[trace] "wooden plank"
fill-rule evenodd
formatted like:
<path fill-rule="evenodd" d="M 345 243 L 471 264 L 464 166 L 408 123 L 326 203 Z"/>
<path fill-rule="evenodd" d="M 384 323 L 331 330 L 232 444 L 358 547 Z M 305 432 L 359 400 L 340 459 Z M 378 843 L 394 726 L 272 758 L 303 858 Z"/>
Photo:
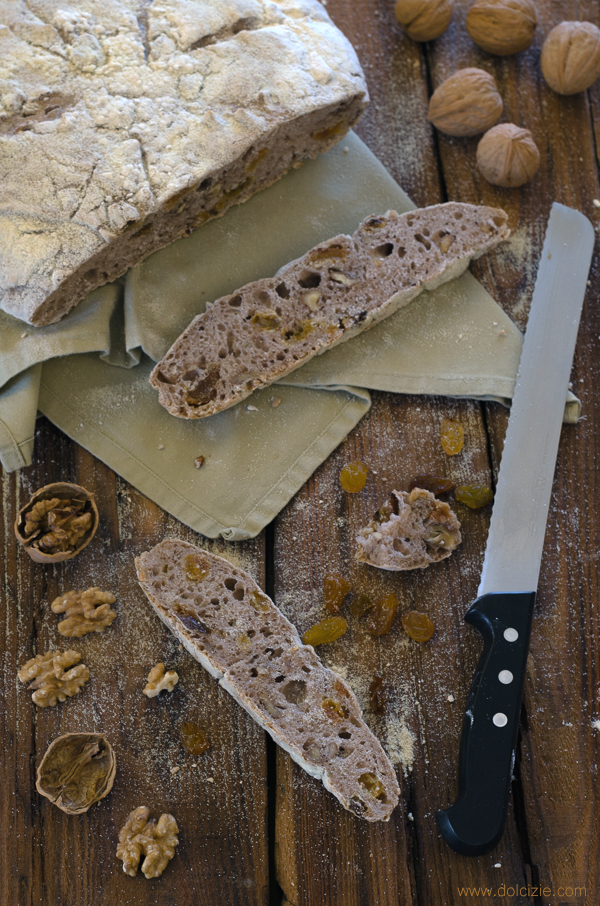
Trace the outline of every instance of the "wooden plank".
<path fill-rule="evenodd" d="M 2 716 L 7 747 L 2 754 L 6 770 L 19 778 L 13 798 L 5 797 L 5 825 L 11 845 L 1 880 L 0 901 L 8 906 L 25 906 L 29 903 L 83 904 L 120 903 L 129 906 L 160 902 L 180 906 L 189 904 L 263 906 L 269 903 L 265 735 L 183 648 L 153 613 L 135 579 L 133 557 L 165 537 L 183 538 L 230 557 L 264 583 L 264 540 L 240 544 L 208 543 L 168 516 L 44 421 L 36 432 L 36 464 L 19 475 L 6 478 L 4 537 L 6 571 L 4 603 L 10 610 L 3 621 L 6 647 L 4 674 L 8 700 Z M 33 564 L 23 551 L 16 552 L 10 524 L 15 511 L 35 488 L 67 476 L 95 493 L 101 514 L 100 532 L 83 554 L 64 564 L 48 567 Z M 34 791 L 34 769 L 51 740 L 61 733 L 102 729 L 114 746 L 119 764 L 111 795 L 80 817 L 67 816 Z M 173 813 L 180 827 L 180 843 L 174 859 L 159 880 L 126 877 L 115 854 L 119 830 L 131 809 L 146 803 L 157 818 L 164 810 Z M 90 669 L 90 681 L 79 695 L 53 708 L 37 709 L 14 673 L 26 659 L 49 648 L 81 650 Z M 116 594 L 118 618 L 106 632 L 67 640 L 59 635 L 49 604 L 60 592 L 95 585 Z M 174 692 L 151 700 L 140 694 L 150 668 L 160 660 L 177 670 L 181 679 Z M 206 727 L 212 747 L 199 758 L 186 754 L 179 741 L 179 728 L 185 719 Z"/>

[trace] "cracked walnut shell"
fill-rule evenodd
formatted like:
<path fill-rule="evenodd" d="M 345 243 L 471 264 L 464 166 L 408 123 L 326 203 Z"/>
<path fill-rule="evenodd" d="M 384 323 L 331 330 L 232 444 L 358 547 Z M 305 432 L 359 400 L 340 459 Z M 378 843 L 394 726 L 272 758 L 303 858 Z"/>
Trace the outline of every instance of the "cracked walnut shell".
<path fill-rule="evenodd" d="M 175 854 L 175 848 L 178 844 L 178 826 L 174 816 L 163 813 L 157 823 L 154 819 L 149 820 L 150 811 L 147 807 L 141 806 L 131 812 L 119 834 L 119 843 L 116 856 L 123 861 L 123 871 L 133 878 L 136 874 L 141 856 L 146 855 L 141 869 L 146 878 L 159 877 Z"/>
<path fill-rule="evenodd" d="M 562 95 L 571 95 L 585 90 L 591 86 L 600 75 L 600 29 L 590 22 L 564 21 L 551 30 L 544 43 L 541 54 L 541 67 L 543 76 L 551 89 Z"/>
<path fill-rule="evenodd" d="M 58 631 L 62 636 L 79 638 L 90 632 L 100 632 L 111 625 L 118 614 L 109 606 L 116 601 L 115 596 L 108 592 L 103 592 L 97 587 L 92 587 L 83 592 L 70 591 L 56 598 L 51 604 L 52 613 L 66 613 L 66 618 L 58 624 Z"/>
<path fill-rule="evenodd" d="M 89 678 L 89 667 L 79 663 L 82 656 L 79 652 L 68 650 L 64 652 L 50 651 L 43 655 L 39 654 L 25 663 L 18 672 L 18 679 L 25 683 L 32 681 L 27 689 L 35 690 L 32 695 L 33 702 L 40 707 L 54 706 L 58 702 L 77 694 Z"/>
<path fill-rule="evenodd" d="M 54 483 L 37 490 L 28 503 L 19 512 L 14 526 L 16 538 L 35 562 L 50 563 L 71 559 L 88 545 L 97 530 L 99 520 L 98 511 L 92 494 L 78 485 L 69 483 Z"/>
<path fill-rule="evenodd" d="M 486 52 L 496 55 L 511 55 L 527 49 L 532 43 L 537 22 L 535 6 L 532 0 L 475 0 L 466 17 L 466 28 L 473 41 Z"/>
<path fill-rule="evenodd" d="M 435 39 L 445 32 L 449 26 L 454 12 L 454 0 L 397 0 L 395 11 L 396 20 L 401 24 L 412 39 L 419 42 L 427 42 Z"/>
<path fill-rule="evenodd" d="M 434 92 L 430 100 L 428 111 L 428 119 L 439 130 L 452 136 L 474 136 L 489 129 L 498 119 L 502 113 L 503 103 L 493 76 L 481 69 L 469 67 L 460 70 L 443 82 Z"/>
<path fill-rule="evenodd" d="M 503 187 L 511 188 L 523 185 L 535 175 L 540 165 L 540 154 L 529 130 L 521 128 L 511 123 L 503 123 L 489 130 L 479 142 L 477 150 L 477 165 L 482 174 L 489 183 Z"/>
<path fill-rule="evenodd" d="M 148 676 L 146 685 L 143 690 L 143 694 L 150 698 L 158 696 L 161 691 L 165 690 L 169 692 L 173 690 L 179 679 L 179 677 L 176 671 L 170 670 L 165 673 L 165 663 L 159 662 L 151 670 Z"/>
<path fill-rule="evenodd" d="M 116 759 L 113 749 L 104 734 L 86 733 L 69 733 L 54 740 L 47 750 L 38 768 L 36 787 L 39 792 L 64 812 L 75 815 L 84 813 L 96 802 L 108 795 L 113 785 L 116 772 Z"/>

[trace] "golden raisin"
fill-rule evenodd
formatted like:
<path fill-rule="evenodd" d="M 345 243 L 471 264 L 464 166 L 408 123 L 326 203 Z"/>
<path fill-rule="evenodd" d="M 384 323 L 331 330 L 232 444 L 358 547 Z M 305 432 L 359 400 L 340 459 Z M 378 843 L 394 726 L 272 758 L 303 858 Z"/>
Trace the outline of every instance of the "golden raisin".
<path fill-rule="evenodd" d="M 385 789 L 382 783 L 376 775 L 371 772 L 364 772 L 359 778 L 359 783 L 367 793 L 368 793 L 376 799 L 381 800 L 385 800 Z"/>
<path fill-rule="evenodd" d="M 350 493 L 357 493 L 362 490 L 365 486 L 367 478 L 368 470 L 367 466 L 361 462 L 352 462 L 347 464 L 341 469 L 340 476 L 340 483 L 343 490 Z"/>
<path fill-rule="evenodd" d="M 411 639 L 420 642 L 425 642 L 431 639 L 435 631 L 435 625 L 428 615 L 415 611 L 411 611 L 401 615 L 402 626 Z"/>
<path fill-rule="evenodd" d="M 460 502 L 473 509 L 480 508 L 492 502 L 494 494 L 490 489 L 483 486 L 473 486 L 461 486 L 456 488 L 455 493 L 455 499 Z"/>
<path fill-rule="evenodd" d="M 462 426 L 458 421 L 443 417 L 440 428 L 440 438 L 442 448 L 447 455 L 456 455 L 462 451 L 464 439 L 464 430 Z"/>
<path fill-rule="evenodd" d="M 366 622 L 366 627 L 369 633 L 379 636 L 384 635 L 390 630 L 398 609 L 399 604 L 396 596 L 393 592 L 378 599 L 369 612 Z"/>
<path fill-rule="evenodd" d="M 417 475 L 414 479 L 411 485 L 411 490 L 415 488 L 420 488 L 428 491 L 436 496 L 447 493 L 454 489 L 455 483 L 446 478 L 432 475 Z"/>
<path fill-rule="evenodd" d="M 199 726 L 191 722 L 184 722 L 181 727 L 180 734 L 181 743 L 186 751 L 193 755 L 200 755 L 210 747 L 210 743 L 205 733 Z"/>
<path fill-rule="evenodd" d="M 353 615 L 359 618 L 363 617 L 373 606 L 373 602 L 369 596 L 363 593 L 361 593 L 353 599 L 350 605 L 350 610 Z"/>
<path fill-rule="evenodd" d="M 333 616 L 324 619 L 306 631 L 302 637 L 303 644 L 314 646 L 332 642 L 343 636 L 347 630 L 347 622 L 343 617 Z"/>
<path fill-rule="evenodd" d="M 332 614 L 338 613 L 343 602 L 346 596 L 351 590 L 351 584 L 343 577 L 336 574 L 331 574 L 324 577 L 323 590 L 323 594 L 324 604 L 327 610 Z"/>
<path fill-rule="evenodd" d="M 270 602 L 266 595 L 256 591 L 253 591 L 250 596 L 250 604 L 257 612 L 268 612 L 270 609 Z"/>
<path fill-rule="evenodd" d="M 348 715 L 348 711 L 338 702 L 332 699 L 326 699 L 321 706 L 327 718 L 333 721 L 338 720 L 344 720 Z"/>
<path fill-rule="evenodd" d="M 369 693 L 371 708 L 372 712 L 378 714 L 384 714 L 386 709 L 387 701 L 386 691 L 381 676 L 375 675 L 369 687 Z"/>
<path fill-rule="evenodd" d="M 184 559 L 183 563 L 184 567 L 184 571 L 187 578 L 192 581 L 197 582 L 203 581 L 209 573 L 210 569 L 207 563 L 207 561 L 202 559 L 195 554 L 188 554 Z"/>

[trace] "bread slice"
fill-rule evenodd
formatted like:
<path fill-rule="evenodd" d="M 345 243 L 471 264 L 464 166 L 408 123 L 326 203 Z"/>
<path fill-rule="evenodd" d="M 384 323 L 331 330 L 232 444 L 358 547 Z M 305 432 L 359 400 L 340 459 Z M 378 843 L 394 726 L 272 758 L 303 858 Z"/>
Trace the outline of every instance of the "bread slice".
<path fill-rule="evenodd" d="M 151 373 L 151 384 L 158 390 L 160 403 L 173 415 L 190 419 L 212 415 L 246 398 L 256 387 L 263 387 L 294 370 L 313 357 L 371 327 L 414 299 L 424 288 L 430 290 L 460 275 L 470 262 L 508 237 L 507 216 L 502 210 L 450 202 L 400 215 L 393 211 L 364 220 L 352 237 L 341 235 L 327 241 L 281 269 L 275 277 L 248 284 L 231 295 L 220 298 L 190 324 Z"/>
<path fill-rule="evenodd" d="M 190 652 L 293 759 L 338 798 L 344 807 L 368 821 L 388 820 L 399 799 L 399 788 L 393 768 L 380 745 L 362 719 L 361 709 L 352 691 L 340 677 L 323 666 L 312 647 L 303 645 L 297 631 L 250 576 L 226 560 L 180 540 L 166 540 L 136 559 L 138 580 L 157 614 Z"/>
<path fill-rule="evenodd" d="M 331 147 L 360 116 L 368 100 L 365 81 L 354 50 L 317 0 L 95 0 L 24 2 L 0 3 L 0 309 L 38 326 L 56 321 L 94 288 L 112 280 L 153 252 L 274 182 L 289 169 Z"/>
<path fill-rule="evenodd" d="M 447 558 L 461 542 L 460 523 L 447 503 L 437 500 L 431 492 L 416 487 L 412 492 L 392 491 L 389 500 L 375 515 L 374 519 L 357 536 L 358 549 L 355 556 L 357 561 L 384 569 L 396 571 L 423 568 Z"/>

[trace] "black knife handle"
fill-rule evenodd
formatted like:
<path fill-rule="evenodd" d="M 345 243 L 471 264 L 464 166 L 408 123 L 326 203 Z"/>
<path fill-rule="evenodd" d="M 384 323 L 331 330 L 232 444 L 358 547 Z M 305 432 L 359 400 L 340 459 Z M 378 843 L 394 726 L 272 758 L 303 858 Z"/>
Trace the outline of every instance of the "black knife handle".
<path fill-rule="evenodd" d="M 437 812 L 436 816 L 442 835 L 451 848 L 462 855 L 477 856 L 488 852 L 499 842 L 504 829 L 514 758 L 535 597 L 535 592 L 519 593 L 495 593 L 484 595 L 476 600 L 465 615 L 465 621 L 476 627 L 484 638 L 484 648 L 475 673 L 463 720 L 458 769 L 458 796 L 453 806 Z"/>

